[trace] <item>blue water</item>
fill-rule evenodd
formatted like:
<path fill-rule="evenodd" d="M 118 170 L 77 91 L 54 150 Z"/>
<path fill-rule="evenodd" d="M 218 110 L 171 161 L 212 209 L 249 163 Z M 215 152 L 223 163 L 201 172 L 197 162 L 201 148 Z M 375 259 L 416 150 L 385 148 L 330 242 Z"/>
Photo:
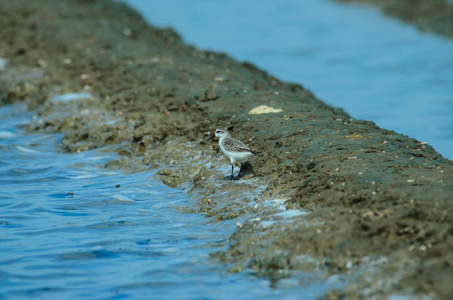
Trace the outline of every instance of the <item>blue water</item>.
<path fill-rule="evenodd" d="M 334 106 L 343 108 L 355 118 L 371 120 L 384 128 L 391 129 L 430 144 L 445 157 L 453 159 L 453 42 L 431 34 L 419 33 L 415 27 L 384 16 L 375 9 L 358 5 L 348 5 L 326 0 L 289 0 L 279 1 L 263 0 L 239 1 L 175 0 L 169 1 L 147 0 L 123 0 L 140 11 L 151 24 L 171 27 L 181 34 L 185 41 L 202 49 L 209 49 L 227 53 L 241 61 L 250 61 L 281 79 L 299 83 L 312 91 L 321 99 Z"/>
<path fill-rule="evenodd" d="M 192 205 L 192 200 L 188 194 L 180 189 L 169 188 L 154 178 L 155 170 L 126 175 L 120 170 L 111 170 L 104 166 L 118 157 L 107 148 L 74 154 L 66 153 L 60 149 L 61 135 L 23 132 L 22 127 L 34 118 L 20 105 L 0 107 L 0 299 L 233 299 L 255 299 L 259 297 L 266 299 L 313 299 L 340 283 L 334 279 L 326 279 L 323 274 L 306 274 L 294 272 L 291 277 L 273 284 L 268 279 L 257 277 L 249 270 L 234 274 L 227 272 L 230 267 L 210 258 L 208 254 L 225 248 L 228 244 L 227 240 L 236 228 L 236 220 L 211 223 L 202 214 L 184 212 L 184 208 Z"/>

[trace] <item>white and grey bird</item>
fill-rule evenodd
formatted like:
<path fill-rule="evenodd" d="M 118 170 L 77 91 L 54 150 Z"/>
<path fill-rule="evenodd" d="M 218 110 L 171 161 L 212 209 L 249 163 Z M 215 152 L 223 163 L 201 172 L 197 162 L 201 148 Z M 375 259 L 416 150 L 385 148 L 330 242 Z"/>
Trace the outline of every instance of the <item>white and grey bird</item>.
<path fill-rule="evenodd" d="M 242 169 L 242 161 L 247 159 L 249 157 L 261 153 L 257 151 L 252 150 L 240 141 L 233 138 L 231 136 L 227 129 L 219 126 L 216 130 L 214 135 L 207 139 L 207 142 L 215 137 L 219 137 L 219 145 L 222 152 L 230 159 L 232 167 L 231 175 L 224 178 L 231 180 L 236 180 L 241 177 Z M 240 165 L 240 170 L 237 176 L 233 176 L 234 170 L 234 163 L 239 161 Z"/>

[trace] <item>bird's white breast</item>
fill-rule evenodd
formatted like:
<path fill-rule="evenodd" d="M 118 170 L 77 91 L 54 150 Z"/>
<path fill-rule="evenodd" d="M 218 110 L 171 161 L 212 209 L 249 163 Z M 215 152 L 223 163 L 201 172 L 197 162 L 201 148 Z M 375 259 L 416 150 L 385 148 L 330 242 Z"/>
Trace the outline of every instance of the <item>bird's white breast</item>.
<path fill-rule="evenodd" d="M 228 151 L 223 145 L 223 139 L 222 137 L 219 141 L 219 146 L 221 150 L 226 156 L 230 158 L 232 165 L 235 161 L 239 161 L 240 162 L 244 160 L 253 155 L 251 152 L 240 152 Z"/>

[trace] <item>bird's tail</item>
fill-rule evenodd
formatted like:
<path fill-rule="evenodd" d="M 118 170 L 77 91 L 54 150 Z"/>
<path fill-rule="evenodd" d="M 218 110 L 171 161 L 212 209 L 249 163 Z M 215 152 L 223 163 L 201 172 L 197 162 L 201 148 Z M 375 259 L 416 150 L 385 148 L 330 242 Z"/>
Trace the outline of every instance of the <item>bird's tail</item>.
<path fill-rule="evenodd" d="M 256 151 L 252 150 L 251 153 L 255 155 L 263 153 L 264 152 L 258 151 Z"/>

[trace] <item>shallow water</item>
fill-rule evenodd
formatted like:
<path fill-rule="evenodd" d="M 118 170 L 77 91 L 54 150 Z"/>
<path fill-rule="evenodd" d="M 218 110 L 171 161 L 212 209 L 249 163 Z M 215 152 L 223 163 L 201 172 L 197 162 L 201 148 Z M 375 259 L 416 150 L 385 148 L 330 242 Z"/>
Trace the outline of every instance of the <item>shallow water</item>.
<path fill-rule="evenodd" d="M 343 108 L 355 118 L 371 120 L 383 128 L 391 129 L 430 144 L 445 157 L 453 159 L 453 42 L 430 34 L 422 34 L 412 26 L 384 16 L 375 9 L 358 5 L 348 5 L 326 0 L 244 1 L 234 0 L 230 1 L 180 0 L 167 1 L 145 0 L 123 0 L 141 12 L 150 23 L 159 26 L 168 26 L 177 30 L 187 42 L 200 48 L 225 52 L 242 61 L 250 61 L 281 79 L 302 84 L 313 92 L 321 99 L 334 106 Z"/>
<path fill-rule="evenodd" d="M 182 190 L 167 187 L 153 177 L 156 171 L 152 170 L 135 174 L 125 174 L 120 171 L 105 169 L 105 164 L 118 157 L 107 149 L 94 150 L 75 154 L 68 154 L 58 148 L 61 136 L 53 134 L 27 134 L 20 128 L 34 117 L 22 106 L 0 107 L 0 299 L 121 299 L 255 299 L 259 297 L 266 299 L 313 299 L 341 283 L 333 277 L 327 280 L 323 274 L 293 273 L 291 277 L 272 284 L 267 278 L 258 278 L 250 271 L 233 274 L 228 272 L 229 267 L 209 258 L 210 253 L 223 249 L 239 220 L 211 223 L 201 214 L 184 212 L 182 208 L 191 205 L 191 198 Z"/>

